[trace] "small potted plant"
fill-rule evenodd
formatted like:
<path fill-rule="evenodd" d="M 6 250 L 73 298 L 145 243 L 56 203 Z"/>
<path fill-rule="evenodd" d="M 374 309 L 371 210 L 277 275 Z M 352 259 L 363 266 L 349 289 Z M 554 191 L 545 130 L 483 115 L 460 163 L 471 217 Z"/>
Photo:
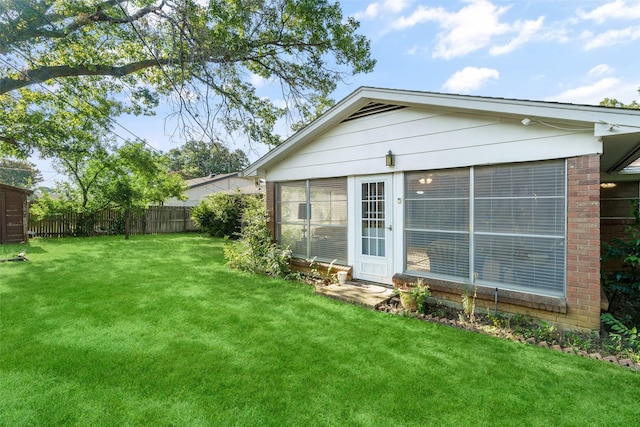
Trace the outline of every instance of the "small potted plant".
<path fill-rule="evenodd" d="M 422 279 L 419 279 L 415 282 L 401 285 L 395 288 L 394 293 L 398 295 L 402 306 L 405 310 L 422 312 L 424 308 L 424 304 L 427 298 L 431 295 L 428 284 L 427 286 Z"/>

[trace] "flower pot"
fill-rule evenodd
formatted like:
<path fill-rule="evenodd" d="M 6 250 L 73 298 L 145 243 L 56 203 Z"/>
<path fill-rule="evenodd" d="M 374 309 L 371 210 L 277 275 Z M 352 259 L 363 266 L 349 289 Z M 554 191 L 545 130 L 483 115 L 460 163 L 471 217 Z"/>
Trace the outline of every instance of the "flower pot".
<path fill-rule="evenodd" d="M 399 289 L 399 296 L 402 307 L 406 310 L 411 311 L 417 311 L 417 302 L 416 298 L 411 295 L 410 290 Z"/>
<path fill-rule="evenodd" d="M 346 284 L 347 278 L 347 272 L 342 271 L 338 271 L 337 274 L 338 282 L 341 284 Z"/>

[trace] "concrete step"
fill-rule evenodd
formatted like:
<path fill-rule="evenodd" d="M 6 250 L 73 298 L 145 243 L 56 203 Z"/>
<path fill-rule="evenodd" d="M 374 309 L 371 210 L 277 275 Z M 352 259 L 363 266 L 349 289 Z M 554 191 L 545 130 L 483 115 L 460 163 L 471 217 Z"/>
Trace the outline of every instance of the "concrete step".
<path fill-rule="evenodd" d="M 336 284 L 315 286 L 316 293 L 322 295 L 342 301 L 363 306 L 371 309 L 375 309 L 380 305 L 393 297 L 393 291 L 391 288 L 367 282 L 348 282 L 344 285 Z"/>

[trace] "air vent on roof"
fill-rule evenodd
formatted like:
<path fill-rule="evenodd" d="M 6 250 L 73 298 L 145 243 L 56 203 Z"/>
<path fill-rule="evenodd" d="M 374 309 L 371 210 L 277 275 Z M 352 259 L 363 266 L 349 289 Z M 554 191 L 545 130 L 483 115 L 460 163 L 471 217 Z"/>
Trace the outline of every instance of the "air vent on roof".
<path fill-rule="evenodd" d="M 395 110 L 406 108 L 405 106 L 395 105 L 391 104 L 375 103 L 372 102 L 367 105 L 343 120 L 343 122 L 353 120 L 359 118 L 364 117 Z"/>

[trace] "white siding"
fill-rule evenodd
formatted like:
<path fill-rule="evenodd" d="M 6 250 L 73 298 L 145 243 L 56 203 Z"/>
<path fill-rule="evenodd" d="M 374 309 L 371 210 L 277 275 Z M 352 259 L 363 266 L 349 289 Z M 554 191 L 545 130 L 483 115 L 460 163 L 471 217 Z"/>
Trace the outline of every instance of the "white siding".
<path fill-rule="evenodd" d="M 197 206 L 203 198 L 218 192 L 231 191 L 238 189 L 242 192 L 250 192 L 249 190 L 254 190 L 255 193 L 255 182 L 253 178 L 250 179 L 237 177 L 231 177 L 212 182 L 187 189 L 183 194 L 189 198 L 183 201 L 172 198 L 164 203 L 165 206 Z"/>
<path fill-rule="evenodd" d="M 574 131 L 561 130 L 538 123 L 524 126 L 520 123 L 521 118 L 493 115 L 458 113 L 446 110 L 407 108 L 341 123 L 278 163 L 277 167 L 267 171 L 267 179 L 271 181 L 382 173 L 411 170 L 437 169 L 477 165 L 563 158 L 602 152 L 602 144 L 593 135 L 593 129 Z M 395 154 L 395 168 L 385 167 L 384 155 L 390 150 Z M 576 128 L 569 123 L 559 127 Z"/>

